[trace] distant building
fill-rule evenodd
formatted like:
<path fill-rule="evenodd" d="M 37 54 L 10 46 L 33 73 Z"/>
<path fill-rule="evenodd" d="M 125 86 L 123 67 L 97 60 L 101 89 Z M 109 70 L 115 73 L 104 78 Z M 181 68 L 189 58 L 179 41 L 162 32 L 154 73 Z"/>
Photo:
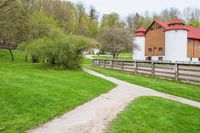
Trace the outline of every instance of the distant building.
<path fill-rule="evenodd" d="M 174 62 L 179 61 L 191 61 L 195 62 L 200 61 L 200 28 L 196 28 L 188 26 L 187 26 L 179 19 L 173 19 L 170 23 L 158 21 L 153 21 L 152 23 L 147 30 L 141 27 L 135 33 L 134 45 L 135 44 L 137 44 L 139 48 L 138 49 L 133 51 L 133 59 L 136 60 L 165 60 Z"/>

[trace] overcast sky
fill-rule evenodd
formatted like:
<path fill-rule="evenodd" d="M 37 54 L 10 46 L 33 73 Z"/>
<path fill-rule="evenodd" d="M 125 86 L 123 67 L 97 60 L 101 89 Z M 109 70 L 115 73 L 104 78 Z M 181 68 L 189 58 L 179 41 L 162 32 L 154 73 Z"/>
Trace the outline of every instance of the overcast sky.
<path fill-rule="evenodd" d="M 200 8 L 200 0 L 70 0 L 68 1 L 77 2 L 82 2 L 87 8 L 91 5 L 93 5 L 97 10 L 100 14 L 104 14 L 112 12 L 115 12 L 119 14 L 123 17 L 127 16 L 128 14 L 137 12 L 142 13 L 147 10 L 151 12 L 156 11 L 154 12 L 158 12 L 165 8 L 175 7 L 181 10 L 186 7 L 193 7 Z"/>

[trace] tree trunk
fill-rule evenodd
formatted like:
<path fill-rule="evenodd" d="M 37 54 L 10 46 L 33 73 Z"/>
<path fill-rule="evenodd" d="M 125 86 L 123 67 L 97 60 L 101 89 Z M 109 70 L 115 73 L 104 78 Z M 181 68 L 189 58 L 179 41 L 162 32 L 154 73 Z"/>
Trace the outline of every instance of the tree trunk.
<path fill-rule="evenodd" d="M 57 64 L 56 63 L 55 57 L 52 57 L 51 60 L 51 64 L 53 65 Z"/>
<path fill-rule="evenodd" d="M 11 56 L 11 60 L 14 61 L 14 58 L 11 48 L 8 48 L 9 51 Z"/>
<path fill-rule="evenodd" d="M 32 56 L 32 63 L 38 63 L 39 60 L 38 59 L 36 56 Z"/>
<path fill-rule="evenodd" d="M 28 60 L 28 55 L 25 55 L 25 62 L 29 61 Z"/>

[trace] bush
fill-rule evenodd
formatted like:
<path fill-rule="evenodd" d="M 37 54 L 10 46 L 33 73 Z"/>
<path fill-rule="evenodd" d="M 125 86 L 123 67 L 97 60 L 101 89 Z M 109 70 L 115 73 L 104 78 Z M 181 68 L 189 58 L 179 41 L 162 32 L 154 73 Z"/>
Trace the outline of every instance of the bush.
<path fill-rule="evenodd" d="M 28 52 L 32 57 L 37 58 L 41 60 L 45 60 L 46 58 L 48 59 L 50 64 L 55 65 L 59 68 L 62 69 L 67 69 L 65 68 L 72 69 L 76 69 L 80 67 L 80 65 L 82 57 L 82 51 L 86 49 L 90 44 L 90 42 L 86 39 L 80 36 L 74 36 L 71 35 L 67 36 L 62 36 L 55 38 L 52 39 L 52 38 L 45 37 L 34 41 L 29 44 L 27 48 Z"/>

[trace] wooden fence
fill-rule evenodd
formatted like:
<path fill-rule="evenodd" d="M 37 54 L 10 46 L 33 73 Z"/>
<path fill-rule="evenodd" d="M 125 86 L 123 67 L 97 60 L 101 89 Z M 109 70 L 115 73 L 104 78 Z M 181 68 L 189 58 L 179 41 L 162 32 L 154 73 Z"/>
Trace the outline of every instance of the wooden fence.
<path fill-rule="evenodd" d="M 110 69 L 121 70 L 121 71 L 132 72 L 136 74 L 141 74 L 150 75 L 153 77 L 155 76 L 167 78 L 189 82 L 198 83 L 200 84 L 200 64 L 193 64 L 181 63 L 177 62 L 177 63 L 166 62 L 162 62 L 144 61 L 136 61 L 118 60 L 98 59 L 93 59 L 93 66 L 102 67 Z"/>

